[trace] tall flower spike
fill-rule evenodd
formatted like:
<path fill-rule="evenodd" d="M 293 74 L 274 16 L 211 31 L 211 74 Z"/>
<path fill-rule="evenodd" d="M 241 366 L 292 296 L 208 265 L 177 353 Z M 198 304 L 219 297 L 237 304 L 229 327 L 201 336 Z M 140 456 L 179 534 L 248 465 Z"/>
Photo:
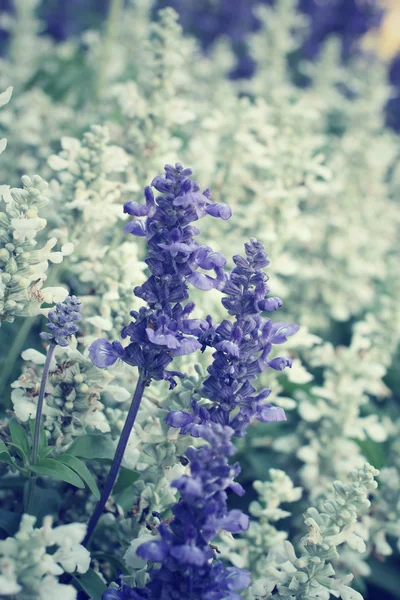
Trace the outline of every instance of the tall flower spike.
<path fill-rule="evenodd" d="M 222 530 L 237 533 L 247 530 L 249 522 L 248 517 L 239 510 L 227 510 L 227 490 L 231 489 L 242 495 L 243 489 L 234 480 L 240 471 L 239 464 L 229 465 L 228 460 L 235 452 L 231 439 L 234 431 L 227 427 L 218 426 L 214 428 L 202 427 L 202 436 L 208 443 L 198 448 L 188 448 L 186 455 L 190 462 L 191 475 L 184 475 L 171 484 L 180 491 L 181 500 L 172 509 L 174 517 L 169 525 L 161 524 L 158 531 L 159 537 L 140 545 L 137 552 L 141 558 L 160 564 L 159 568 L 154 567 L 150 572 L 150 580 L 145 589 L 133 589 L 123 584 L 121 591 L 111 590 L 103 594 L 103 600 L 171 600 L 240 600 L 240 596 L 235 592 L 246 588 L 250 585 L 250 575 L 248 571 L 232 567 L 227 567 L 220 561 L 215 561 L 216 553 L 210 543 Z"/>
<path fill-rule="evenodd" d="M 94 364 L 100 368 L 105 368 L 113 364 L 119 358 L 128 364 L 138 367 L 146 382 L 163 379 L 168 380 L 172 389 L 179 373 L 165 370 L 175 356 L 189 354 L 201 348 L 197 336 L 208 323 L 188 318 L 195 305 L 190 302 L 183 304 L 188 298 L 188 283 L 203 290 L 223 287 L 225 283 L 224 268 L 226 262 L 224 257 L 207 246 L 201 245 L 194 239 L 200 231 L 190 224 L 207 215 L 227 220 L 232 214 L 228 205 L 212 203 L 209 189 L 201 193 L 198 183 L 190 179 L 192 171 L 179 164 L 165 166 L 165 176 L 156 176 L 151 185 L 161 194 L 155 197 L 151 187 L 146 187 L 144 193 L 146 204 L 130 201 L 124 205 L 124 211 L 135 218 L 125 226 L 124 232 L 147 239 L 148 251 L 146 261 L 151 274 L 147 281 L 134 289 L 135 295 L 146 302 L 147 306 L 131 312 L 132 322 L 122 330 L 122 337 L 131 341 L 125 348 L 118 342 L 109 343 L 105 338 L 95 341 L 90 348 L 90 355 Z M 214 272 L 214 276 L 199 272 L 199 269 Z"/>
<path fill-rule="evenodd" d="M 148 304 L 130 313 L 133 320 L 122 331 L 122 338 L 129 338 L 129 344 L 124 347 L 118 342 L 111 343 L 104 339 L 96 340 L 89 348 L 90 359 L 98 368 L 105 368 L 115 363 L 118 358 L 130 365 L 138 367 L 139 379 L 101 498 L 90 520 L 84 544 L 88 543 L 112 491 L 136 417 L 145 388 L 153 380 L 168 380 L 172 389 L 176 384 L 175 377 L 184 377 L 180 372 L 166 370 L 176 355 L 188 355 L 202 347 L 197 337 L 210 326 L 208 321 L 188 318 L 194 308 L 194 302 L 189 302 L 188 283 L 205 291 L 225 286 L 224 257 L 207 246 L 201 245 L 194 238 L 200 231 L 189 224 L 207 215 L 227 219 L 232 215 L 228 206 L 211 202 L 209 189 L 200 194 L 199 184 L 190 179 L 192 172 L 178 163 L 174 166 L 166 165 L 164 176 L 156 176 L 151 185 L 161 194 L 155 197 L 150 186 L 144 190 L 146 205 L 131 201 L 125 204 L 124 211 L 135 218 L 125 226 L 125 232 L 146 238 L 148 250 L 146 261 L 151 274 L 147 281 L 134 289 L 134 294 Z M 198 268 L 215 273 L 214 277 L 208 274 L 199 273 Z"/>
<path fill-rule="evenodd" d="M 63 347 L 68 346 L 69 338 L 76 333 L 77 333 L 78 329 L 76 322 L 80 320 L 81 316 L 81 304 L 79 299 L 75 296 L 68 296 L 63 302 L 57 303 L 55 309 L 49 312 L 47 327 L 49 329 L 49 333 L 44 332 L 40 334 L 41 338 L 49 341 L 56 345 L 63 346 Z"/>
<path fill-rule="evenodd" d="M 268 277 L 263 270 L 270 262 L 262 244 L 253 238 L 245 246 L 246 258 L 238 255 L 233 257 L 236 266 L 228 277 L 222 290 L 225 295 L 221 302 L 235 321 L 225 320 L 215 329 L 211 327 L 199 337 L 203 345 L 215 348 L 213 363 L 208 368 L 209 375 L 203 385 L 203 395 L 213 402 L 212 408 L 199 407 L 193 401 L 191 413 L 172 411 L 165 420 L 171 427 L 181 427 L 181 433 L 190 432 L 194 437 L 198 435 L 197 429 L 199 424 L 218 423 L 232 427 L 236 436 L 243 437 L 246 427 L 255 419 L 264 422 L 285 420 L 285 414 L 281 408 L 263 403 L 272 391 L 267 388 L 257 392 L 251 382 L 262 372 L 271 368 L 279 371 L 291 366 L 291 359 L 286 357 L 269 358 L 273 345 L 283 343 L 300 328 L 297 325 L 273 321 L 262 316 L 263 312 L 276 310 L 282 306 L 282 301 L 275 297 L 267 297 L 270 291 L 267 283 Z"/>

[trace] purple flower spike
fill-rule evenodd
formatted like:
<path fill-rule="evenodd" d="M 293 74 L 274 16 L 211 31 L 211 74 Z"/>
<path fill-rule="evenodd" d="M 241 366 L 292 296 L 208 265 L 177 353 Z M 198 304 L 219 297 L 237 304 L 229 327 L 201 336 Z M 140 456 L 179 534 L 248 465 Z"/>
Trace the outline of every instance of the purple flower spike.
<path fill-rule="evenodd" d="M 51 310 L 48 315 L 48 320 L 47 327 L 49 331 L 40 333 L 41 338 L 49 341 L 55 345 L 58 345 L 63 347 L 68 346 L 71 336 L 78 332 L 78 328 L 76 322 L 80 320 L 81 316 L 81 304 L 79 299 L 75 296 L 69 296 L 62 302 L 56 304 L 55 309 Z"/>
<path fill-rule="evenodd" d="M 224 295 L 222 303 L 234 320 L 224 320 L 216 329 L 209 325 L 198 335 L 204 346 L 214 347 L 213 362 L 208 368 L 208 376 L 203 384 L 202 394 L 212 402 L 211 408 L 199 407 L 193 403 L 191 413 L 171 413 L 165 421 L 171 426 L 180 428 L 182 434 L 190 432 L 196 438 L 204 425 L 217 424 L 228 425 L 233 428 L 237 437 L 242 437 L 250 424 L 256 419 L 263 422 L 281 421 L 285 419 L 285 413 L 281 408 L 263 404 L 270 393 L 271 389 L 264 389 L 258 392 L 252 383 L 260 373 L 270 368 L 280 371 L 287 367 L 291 367 L 292 361 L 288 357 L 269 358 L 273 345 L 283 343 L 300 328 L 296 325 L 282 322 L 274 322 L 261 316 L 263 312 L 276 310 L 283 304 L 279 298 L 269 296 L 268 278 L 263 269 L 270 263 L 263 244 L 252 238 L 245 246 L 246 257 L 234 256 L 235 267 L 229 276 L 224 276 L 222 291 Z M 191 282 L 199 285 L 208 285 L 203 282 L 204 275 L 196 272 L 196 280 Z M 211 255 L 205 254 L 201 258 L 205 262 Z"/>
<path fill-rule="evenodd" d="M 198 183 L 191 179 L 192 171 L 179 164 L 165 166 L 165 174 L 154 178 L 151 185 L 161 194 L 155 196 L 150 186 L 144 189 L 145 204 L 131 200 L 124 205 L 124 212 L 134 217 L 125 226 L 123 232 L 147 239 L 147 256 L 145 261 L 151 274 L 144 284 L 134 289 L 134 294 L 146 303 L 140 310 L 131 312 L 131 322 L 122 330 L 122 337 L 130 340 L 124 349 L 120 349 L 116 343 L 111 344 L 105 340 L 99 340 L 91 345 L 90 356 L 95 365 L 101 368 L 111 366 L 119 358 L 130 365 L 138 367 L 141 376 L 148 385 L 151 380 L 167 380 L 172 388 L 176 385 L 175 377 L 182 377 L 182 373 L 166 370 L 174 357 L 190 354 L 204 347 L 204 343 L 198 339 L 209 326 L 207 321 L 188 318 L 195 305 L 189 301 L 189 283 L 204 291 L 223 287 L 225 281 L 224 268 L 226 261 L 222 254 L 202 245 L 196 240 L 199 230 L 191 224 L 206 216 L 208 209 L 226 219 L 230 212 L 227 206 L 213 203 L 208 190 L 202 194 Z"/>
<path fill-rule="evenodd" d="M 122 587 L 123 600 L 134 599 L 158 600 L 161 598 L 183 600 L 191 598 L 198 600 L 240 598 L 231 592 L 249 587 L 251 582 L 250 573 L 245 570 L 226 566 L 216 559 L 216 554 L 211 542 L 224 529 L 232 533 L 239 533 L 248 529 L 249 518 L 239 510 L 227 510 L 227 490 L 239 485 L 233 480 L 239 471 L 238 465 L 229 465 L 229 458 L 235 451 L 231 439 L 233 432 L 231 428 L 218 425 L 212 428 L 203 426 L 202 434 L 208 443 L 198 448 L 189 448 L 185 454 L 190 462 L 191 475 L 184 475 L 171 484 L 179 490 L 180 500 L 172 508 L 174 517 L 170 525 L 160 524 L 158 531 L 158 537 L 139 546 L 137 553 L 140 557 L 160 564 L 149 570 L 150 579 L 145 589 Z"/>

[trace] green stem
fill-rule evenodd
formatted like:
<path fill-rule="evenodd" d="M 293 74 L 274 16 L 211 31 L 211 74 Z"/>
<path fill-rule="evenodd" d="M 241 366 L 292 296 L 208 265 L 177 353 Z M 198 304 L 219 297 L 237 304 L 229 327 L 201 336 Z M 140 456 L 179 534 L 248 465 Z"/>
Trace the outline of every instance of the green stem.
<path fill-rule="evenodd" d="M 47 381 L 52 360 L 56 346 L 51 343 L 48 348 L 45 362 L 43 370 L 38 400 L 32 449 L 31 458 L 31 463 L 32 465 L 36 464 L 38 460 L 39 444 L 41 425 L 44 400 Z M 29 481 L 27 507 L 26 513 L 31 514 L 32 510 L 36 479 L 36 476 L 32 474 Z"/>
<path fill-rule="evenodd" d="M 124 0 L 111 0 L 106 27 L 106 32 L 103 46 L 103 50 L 99 67 L 96 85 L 96 98 L 99 99 L 105 84 L 110 58 L 110 53 L 116 34 L 123 6 Z"/>

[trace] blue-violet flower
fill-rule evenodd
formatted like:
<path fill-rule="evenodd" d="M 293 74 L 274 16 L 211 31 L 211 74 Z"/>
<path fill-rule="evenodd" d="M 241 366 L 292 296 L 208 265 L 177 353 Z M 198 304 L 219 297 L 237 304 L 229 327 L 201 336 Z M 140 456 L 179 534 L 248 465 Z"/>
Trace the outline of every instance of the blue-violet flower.
<path fill-rule="evenodd" d="M 165 420 L 171 427 L 180 427 L 182 432 L 198 437 L 198 424 L 217 423 L 230 426 L 234 430 L 237 437 L 242 437 L 248 425 L 255 419 L 264 422 L 285 420 L 284 410 L 264 402 L 271 392 L 268 387 L 257 392 L 251 382 L 261 373 L 270 368 L 280 371 L 287 367 L 291 367 L 291 359 L 286 357 L 269 358 L 273 345 L 283 343 L 300 328 L 296 325 L 282 322 L 275 322 L 262 316 L 263 312 L 276 310 L 282 306 L 282 301 L 275 297 L 267 297 L 270 291 L 267 284 L 268 278 L 263 269 L 270 263 L 263 244 L 254 239 L 245 244 L 246 258 L 239 255 L 233 257 L 236 266 L 226 280 L 222 290 L 225 296 L 222 303 L 234 320 L 225 320 L 215 328 L 211 325 L 211 318 L 208 319 L 208 329 L 204 328 L 198 339 L 205 346 L 214 347 L 213 362 L 208 368 L 208 375 L 202 387 L 202 394 L 214 404 L 210 407 L 199 407 L 193 399 L 191 412 L 171 411 Z"/>
<path fill-rule="evenodd" d="M 152 379 L 169 381 L 172 389 L 176 384 L 174 377 L 182 377 L 179 372 L 165 370 L 175 356 L 189 354 L 201 348 L 198 338 L 203 328 L 209 326 L 205 321 L 188 318 L 194 307 L 194 303 L 188 301 L 188 283 L 204 291 L 225 286 L 224 268 L 226 261 L 224 257 L 207 246 L 199 244 L 195 239 L 200 230 L 190 224 L 207 215 L 225 220 L 231 217 L 231 209 L 226 205 L 211 202 L 210 191 L 206 190 L 201 193 L 198 183 L 190 179 L 192 172 L 178 163 L 174 166 L 166 165 L 164 176 L 156 176 L 151 185 L 160 193 L 156 198 L 150 186 L 145 188 L 145 205 L 130 200 L 124 206 L 124 211 L 135 218 L 126 225 L 124 232 L 147 239 L 148 253 L 145 261 L 151 274 L 147 281 L 134 289 L 134 294 L 148 303 L 137 311 L 131 311 L 132 322 L 122 329 L 122 338 L 129 338 L 130 342 L 125 348 L 118 342 L 111 343 L 104 339 L 96 340 L 89 349 L 91 359 L 96 366 L 105 368 L 113 364 L 119 358 L 128 364 L 138 367 L 141 375 L 147 383 Z M 198 270 L 213 272 L 214 276 Z"/>
<path fill-rule="evenodd" d="M 241 472 L 238 464 L 229 465 L 228 460 L 236 451 L 230 440 L 234 432 L 228 427 L 217 425 L 213 427 L 202 426 L 201 435 L 208 443 L 198 448 L 189 448 L 185 453 L 190 462 L 190 475 L 184 475 L 171 484 L 179 490 L 181 498 L 172 508 L 173 518 L 169 525 L 161 524 L 158 529 L 159 537 L 144 543 L 136 550 L 139 556 L 154 563 L 160 563 L 160 567 L 153 567 L 150 571 L 150 579 L 145 589 L 131 588 L 125 585 L 119 591 L 109 590 L 103 594 L 103 600 L 172 600 L 241 600 L 235 591 L 247 588 L 252 581 L 248 571 L 233 567 L 227 567 L 220 561 L 216 560 L 216 551 L 209 543 L 223 530 L 238 534 L 248 529 L 249 518 L 239 510 L 227 510 L 227 490 L 232 490 L 240 495 L 244 493 L 243 488 L 233 480 Z"/>
<path fill-rule="evenodd" d="M 55 309 L 50 311 L 48 315 L 48 320 L 47 327 L 50 333 L 44 332 L 40 333 L 40 337 L 45 340 L 49 340 L 55 345 L 64 346 L 62 347 L 68 346 L 69 338 L 77 332 L 78 328 L 76 322 L 80 320 L 82 307 L 79 299 L 75 296 L 68 296 L 63 302 L 57 303 Z"/>

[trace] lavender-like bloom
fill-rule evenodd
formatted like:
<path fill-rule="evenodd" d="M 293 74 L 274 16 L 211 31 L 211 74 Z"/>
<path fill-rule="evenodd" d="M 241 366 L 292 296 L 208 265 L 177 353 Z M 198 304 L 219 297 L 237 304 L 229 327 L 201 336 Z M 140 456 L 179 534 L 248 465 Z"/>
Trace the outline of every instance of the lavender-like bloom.
<path fill-rule="evenodd" d="M 152 379 L 169 381 L 172 389 L 176 384 L 174 378 L 182 374 L 165 370 L 175 356 L 190 354 L 202 347 L 197 338 L 205 322 L 188 318 L 194 307 L 194 303 L 188 301 L 188 283 L 202 290 L 224 287 L 225 282 L 224 267 L 226 262 L 224 257 L 207 246 L 201 245 L 194 239 L 200 231 L 190 224 L 207 215 L 227 220 L 232 214 L 228 205 L 212 203 L 209 189 L 201 193 L 198 183 L 189 179 L 192 172 L 178 163 L 174 166 L 166 165 L 164 176 L 156 176 L 151 185 L 162 194 L 155 197 L 151 188 L 147 186 L 144 193 L 146 205 L 131 201 L 124 205 L 124 211 L 135 218 L 125 226 L 125 232 L 147 239 L 148 251 L 146 262 L 151 273 L 148 281 L 134 289 L 135 295 L 148 303 L 138 311 L 131 311 L 132 322 L 122 330 L 122 338 L 129 338 L 130 342 L 125 348 L 118 342 L 109 343 L 105 338 L 95 341 L 89 349 L 92 362 L 101 369 L 111 365 L 119 358 L 128 364 L 138 367 L 141 375 L 147 383 Z M 214 277 L 208 274 L 200 273 L 199 269 L 214 272 Z"/>
<path fill-rule="evenodd" d="M 251 583 L 249 571 L 226 566 L 221 561 L 215 561 L 216 553 L 210 543 L 222 529 L 236 534 L 248 529 L 249 519 L 239 510 L 227 510 L 227 491 L 230 489 L 242 496 L 243 490 L 234 480 L 240 471 L 239 464 L 229 465 L 228 458 L 234 454 L 235 450 L 230 440 L 234 432 L 228 427 L 216 426 L 212 428 L 202 427 L 201 436 L 209 443 L 199 448 L 188 448 L 186 455 L 190 462 L 191 475 L 184 475 L 171 484 L 180 491 L 181 500 L 172 509 L 174 517 L 169 525 L 161 524 L 158 531 L 160 537 L 140 545 L 137 552 L 140 557 L 156 563 L 161 563 L 158 568 L 154 567 L 150 572 L 150 580 L 145 589 L 133 589 L 123 584 L 121 591 L 110 590 L 103 594 L 103 600 L 172 600 L 240 600 L 240 596 L 234 592 L 247 588 Z"/>
<path fill-rule="evenodd" d="M 49 333 L 43 331 L 40 335 L 41 338 L 49 341 L 55 345 L 64 346 L 62 347 L 68 346 L 69 338 L 77 332 L 78 328 L 76 322 L 80 320 L 82 307 L 79 299 L 75 296 L 68 296 L 63 302 L 57 303 L 55 309 L 50 311 L 48 315 L 48 321 L 47 326 Z"/>
<path fill-rule="evenodd" d="M 213 402 L 212 408 L 199 407 L 195 401 L 192 402 L 192 412 L 172 411 L 165 420 L 171 427 L 180 427 L 182 432 L 197 436 L 199 424 L 216 423 L 229 426 L 234 430 L 237 437 L 243 437 L 247 426 L 255 419 L 263 422 L 280 421 L 285 419 L 284 411 L 280 408 L 263 402 L 272 393 L 268 387 L 257 392 L 251 382 L 261 373 L 270 368 L 280 371 L 291 366 L 291 360 L 286 357 L 269 358 L 270 353 L 274 344 L 281 344 L 300 329 L 297 325 L 273 321 L 262 316 L 263 312 L 276 310 L 282 306 L 282 302 L 279 298 L 266 296 L 270 292 L 267 282 L 268 278 L 263 270 L 269 263 L 263 244 L 254 239 L 245 245 L 246 258 L 239 255 L 233 257 L 236 266 L 231 273 L 222 290 L 225 296 L 221 301 L 234 320 L 224 320 L 216 329 L 209 324 L 209 329 L 201 334 L 199 338 L 203 345 L 215 348 L 214 359 L 208 370 L 209 375 L 204 382 L 202 392 L 204 396 Z"/>
<path fill-rule="evenodd" d="M 133 293 L 147 303 L 137 311 L 131 311 L 132 322 L 122 329 L 122 338 L 129 338 L 129 344 L 124 347 L 118 342 L 109 343 L 106 339 L 98 339 L 88 348 L 92 362 L 100 368 L 106 368 L 115 363 L 118 358 L 130 365 L 138 367 L 139 377 L 132 401 L 117 447 L 113 462 L 99 502 L 89 522 L 84 544 L 86 545 L 94 531 L 115 483 L 130 434 L 136 418 L 145 387 L 153 380 L 168 380 L 172 389 L 176 384 L 175 377 L 184 377 L 180 372 L 166 370 L 175 356 L 189 354 L 201 348 L 198 336 L 209 326 L 207 321 L 188 318 L 194 308 L 194 302 L 188 302 L 188 283 L 202 290 L 224 287 L 225 282 L 224 257 L 207 246 L 201 245 L 194 238 L 200 231 L 190 224 L 208 214 L 225 220 L 231 216 L 231 210 L 224 204 L 212 203 L 209 189 L 201 193 L 199 185 L 190 179 L 192 172 L 178 163 L 174 166 L 166 165 L 164 176 L 157 176 L 151 184 L 161 195 L 155 197 L 150 187 L 145 188 L 145 205 L 132 201 L 124 205 L 124 211 L 135 218 L 125 226 L 124 232 L 146 238 L 148 249 L 146 261 L 151 275 L 143 285 L 135 288 Z M 199 268 L 212 272 L 215 276 L 198 272 Z"/>

